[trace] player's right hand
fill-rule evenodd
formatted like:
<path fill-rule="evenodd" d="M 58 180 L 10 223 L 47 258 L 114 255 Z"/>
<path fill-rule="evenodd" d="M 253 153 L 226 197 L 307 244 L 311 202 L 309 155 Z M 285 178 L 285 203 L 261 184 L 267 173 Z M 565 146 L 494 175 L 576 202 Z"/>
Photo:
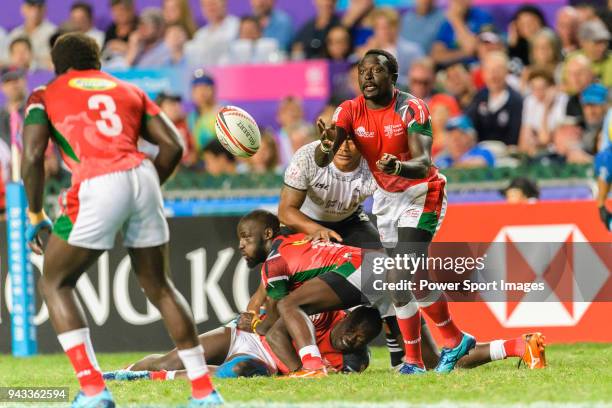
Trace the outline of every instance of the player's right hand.
<path fill-rule="evenodd" d="M 254 319 L 257 319 L 257 313 L 253 311 L 249 311 L 245 312 L 242 312 L 238 317 L 236 327 L 241 330 L 249 332 L 252 332 L 252 326 Z"/>
<path fill-rule="evenodd" d="M 600 218 L 604 224 L 606 228 L 610 231 L 610 226 L 612 222 L 612 215 L 607 209 L 605 206 L 600 206 L 602 207 L 599 207 Z"/>
<path fill-rule="evenodd" d="M 326 150 L 332 150 L 333 146 L 336 139 L 336 129 L 334 124 L 328 127 L 324 120 L 320 117 L 317 122 L 317 127 L 321 143 Z"/>
<path fill-rule="evenodd" d="M 51 221 L 44 211 L 44 210 L 38 213 L 34 213 L 27 211 L 29 222 L 26 229 L 26 239 L 31 250 L 38 255 L 42 255 L 43 251 L 42 246 L 42 242 L 40 237 L 40 233 L 47 230 L 49 233 L 52 231 L 53 225 Z"/>
<path fill-rule="evenodd" d="M 337 242 L 342 242 L 343 240 L 341 236 L 336 232 L 330 229 L 326 228 L 322 228 L 307 236 L 313 243 L 320 242 L 329 242 L 333 239 Z"/>

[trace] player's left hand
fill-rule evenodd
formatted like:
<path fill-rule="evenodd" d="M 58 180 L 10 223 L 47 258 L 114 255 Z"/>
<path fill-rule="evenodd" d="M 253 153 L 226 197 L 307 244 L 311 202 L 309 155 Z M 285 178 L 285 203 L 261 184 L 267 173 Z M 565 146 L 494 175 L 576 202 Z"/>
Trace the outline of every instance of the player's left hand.
<path fill-rule="evenodd" d="M 44 211 L 37 213 L 33 213 L 28 210 L 28 216 L 29 222 L 26 229 L 26 239 L 31 250 L 38 255 L 43 255 L 42 241 L 40 235 L 41 232 L 45 231 L 52 232 L 53 225 L 51 221 Z"/>
<path fill-rule="evenodd" d="M 333 239 L 337 242 L 342 242 L 343 240 L 341 236 L 337 232 L 327 228 L 322 228 L 307 236 L 309 237 L 306 237 L 314 243 L 321 242 L 329 242 Z"/>
<path fill-rule="evenodd" d="M 398 158 L 396 156 L 386 153 L 383 154 L 383 155 L 376 163 L 377 168 L 381 171 L 387 174 L 392 175 L 396 175 L 397 171 L 398 162 Z"/>
<path fill-rule="evenodd" d="M 252 332 L 252 326 L 254 319 L 257 319 L 257 315 L 256 312 L 252 311 L 248 311 L 246 312 L 242 312 L 238 317 L 237 323 L 236 327 L 241 330 L 249 332 Z"/>

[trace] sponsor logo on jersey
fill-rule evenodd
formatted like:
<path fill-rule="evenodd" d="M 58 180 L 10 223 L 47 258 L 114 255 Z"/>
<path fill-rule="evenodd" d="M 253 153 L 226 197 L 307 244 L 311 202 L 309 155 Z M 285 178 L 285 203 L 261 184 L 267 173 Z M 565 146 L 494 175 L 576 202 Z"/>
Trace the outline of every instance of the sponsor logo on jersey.
<path fill-rule="evenodd" d="M 388 125 L 384 125 L 384 133 L 385 137 L 390 138 L 391 138 L 396 135 L 402 135 L 403 131 L 403 125 L 399 124 L 392 124 Z"/>
<path fill-rule="evenodd" d="M 340 113 L 342 109 L 342 107 L 337 107 L 332 117 L 332 123 L 336 123 L 338 119 Z"/>
<path fill-rule="evenodd" d="M 311 241 L 308 239 L 302 239 L 304 240 L 300 240 L 292 242 L 291 245 L 295 245 L 294 246 L 306 244 Z"/>
<path fill-rule="evenodd" d="M 324 183 L 315 183 L 313 186 L 313 188 L 321 189 L 326 191 L 329 190 L 329 185 L 328 185 Z"/>
<path fill-rule="evenodd" d="M 113 89 L 117 86 L 117 83 L 111 80 L 106 79 L 102 78 L 73 78 L 67 83 L 70 87 L 82 90 L 89 91 L 101 91 Z"/>
<path fill-rule="evenodd" d="M 356 129 L 355 128 L 355 133 L 358 137 L 367 138 L 373 138 L 374 136 L 374 132 L 372 131 L 368 131 L 362 126 L 361 126 Z"/>

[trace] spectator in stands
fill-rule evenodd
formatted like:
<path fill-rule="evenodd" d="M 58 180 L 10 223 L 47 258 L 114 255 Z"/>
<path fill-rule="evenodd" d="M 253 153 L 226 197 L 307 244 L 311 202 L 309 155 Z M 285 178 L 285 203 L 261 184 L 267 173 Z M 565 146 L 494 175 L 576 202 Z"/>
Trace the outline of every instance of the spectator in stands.
<path fill-rule="evenodd" d="M 290 159 L 299 148 L 313 140 L 313 127 L 305 120 L 302 103 L 295 97 L 290 96 L 285 98 L 280 102 L 277 114 L 277 120 L 280 126 L 279 132 L 277 136 L 277 142 L 281 163 L 284 169 L 289 163 Z"/>
<path fill-rule="evenodd" d="M 579 26 L 588 21 L 592 21 L 598 19 L 596 7 L 587 0 L 583 1 L 579 1 L 575 6 L 578 18 L 578 22 Z"/>
<path fill-rule="evenodd" d="M 6 50 L 9 43 L 8 39 L 8 35 L 5 29 L 1 27 L 0 28 L 0 65 L 3 64 L 8 57 L 6 54 Z"/>
<path fill-rule="evenodd" d="M 538 69 L 544 69 L 549 71 L 554 74 L 555 82 L 560 81 L 561 71 L 560 65 L 562 56 L 560 45 L 558 38 L 552 30 L 545 28 L 534 34 L 530 41 L 530 65 L 523 70 L 523 79 L 528 78 L 531 70 Z"/>
<path fill-rule="evenodd" d="M 539 151 L 547 148 L 552 141 L 552 135 L 554 131 L 564 120 L 568 96 L 557 89 L 552 72 L 543 68 L 531 69 L 528 79 L 528 85 L 530 93 L 524 100 L 522 116 L 522 123 L 519 141 L 519 149 L 531 156 L 535 156 Z"/>
<path fill-rule="evenodd" d="M 249 172 L 253 174 L 258 174 L 275 173 L 279 174 L 283 171 L 279 166 L 279 156 L 275 138 L 270 132 L 266 130 L 262 133 L 260 147 L 256 154 L 252 156 L 250 160 L 248 160 Z"/>
<path fill-rule="evenodd" d="M 478 41 L 476 35 L 481 31 L 483 26 L 492 24 L 492 17 L 484 11 L 478 8 L 471 6 L 471 0 L 450 0 L 446 15 L 446 19 L 440 28 L 431 50 L 431 56 L 437 64 L 446 66 L 456 62 L 471 62 L 474 58 Z"/>
<path fill-rule="evenodd" d="M 508 204 L 515 204 L 534 203 L 540 198 L 540 192 L 536 182 L 526 177 L 516 177 L 509 183 L 508 187 L 501 191 L 505 197 Z"/>
<path fill-rule="evenodd" d="M 199 69 L 194 72 L 192 80 L 191 96 L 193 104 L 195 105 L 195 110 L 188 115 L 188 120 L 189 128 L 194 139 L 196 149 L 199 153 L 211 140 L 215 139 L 215 120 L 217 112 L 220 108 L 217 103 L 215 85 L 214 79 L 203 70 Z"/>
<path fill-rule="evenodd" d="M 202 156 L 207 173 L 213 176 L 232 175 L 237 174 L 237 165 L 235 156 L 228 152 L 219 141 L 215 138 L 206 145 L 203 151 Z"/>
<path fill-rule="evenodd" d="M 25 102 L 28 94 L 27 85 L 25 78 L 24 71 L 16 68 L 7 68 L 1 71 L 0 80 L 2 93 L 5 99 L 5 105 L 0 108 L 0 139 L 9 145 L 11 142 L 11 133 L 20 130 L 11 128 L 20 124 L 24 117 Z M 17 114 L 17 122 L 13 121 L 11 125 L 11 115 Z"/>
<path fill-rule="evenodd" d="M 411 94 L 418 98 L 428 102 L 434 93 L 435 81 L 435 66 L 433 62 L 430 58 L 426 57 L 413 62 L 408 73 L 408 89 Z"/>
<path fill-rule="evenodd" d="M 582 140 L 583 130 L 574 117 L 566 117 L 564 121 L 555 130 L 553 136 L 552 155 L 548 155 L 545 162 L 554 161 L 558 161 L 562 163 L 587 164 L 592 162 L 593 157 L 584 150 Z"/>
<path fill-rule="evenodd" d="M 423 57 L 423 53 L 418 44 L 404 39 L 398 36 L 399 26 L 399 13 L 391 7 L 375 8 L 368 16 L 373 30 L 373 34 L 363 46 L 359 49 L 358 54 L 362 56 L 370 49 L 383 49 L 396 56 L 398 63 L 398 70 L 399 76 L 397 81 L 399 85 L 406 85 L 407 78 L 407 74 L 413 61 Z"/>
<path fill-rule="evenodd" d="M 179 131 L 183 141 L 183 155 L 181 163 L 184 167 L 191 168 L 195 167 L 198 161 L 198 157 L 193 139 L 189 131 L 187 123 L 186 116 L 182 103 L 182 99 L 180 95 L 167 92 L 160 92 L 156 98 L 155 102 L 168 117 Z"/>
<path fill-rule="evenodd" d="M 477 58 L 476 62 L 470 65 L 470 70 L 474 84 L 478 90 L 485 87 L 482 71 L 482 62 L 486 57 L 489 54 L 493 52 L 505 52 L 506 50 L 505 45 L 501 36 L 497 32 L 493 26 L 489 25 L 490 26 L 484 26 L 478 36 L 478 42 L 476 54 Z M 519 86 L 515 83 L 515 78 L 511 73 L 508 78 L 510 86 L 517 87 Z"/>
<path fill-rule="evenodd" d="M 401 26 L 400 35 L 405 40 L 417 43 L 425 54 L 429 53 L 441 27 L 445 20 L 445 16 L 443 10 L 435 6 L 435 0 L 416 0 L 414 11 L 410 10 L 405 13 L 401 21 Z"/>
<path fill-rule="evenodd" d="M 479 141 L 488 140 L 497 140 L 509 145 L 517 145 L 520 131 L 522 110 L 522 96 L 507 85 L 508 68 L 508 58 L 504 53 L 496 52 L 488 55 L 483 62 L 483 75 L 486 87 L 477 93 L 466 112 L 473 122 L 478 135 Z"/>
<path fill-rule="evenodd" d="M 188 35 L 183 25 L 175 24 L 167 27 L 165 31 L 164 42 L 170 53 L 170 57 L 168 63 L 169 66 L 187 69 L 188 65 L 187 59 L 184 52 L 184 47 L 188 40 Z"/>
<path fill-rule="evenodd" d="M 259 21 L 263 29 L 263 37 L 275 39 L 283 51 L 288 52 L 293 38 L 294 29 L 291 17 L 283 11 L 274 7 L 276 0 L 251 0 L 252 13 Z"/>
<path fill-rule="evenodd" d="M 197 28 L 191 12 L 190 5 L 188 0 L 163 0 L 162 5 L 162 11 L 164 22 L 167 28 L 168 26 L 178 25 L 182 27 L 187 35 L 188 39 L 191 39 L 195 33 Z"/>
<path fill-rule="evenodd" d="M 146 8 L 141 12 L 137 30 L 131 34 L 128 43 L 128 49 L 125 58 L 126 65 L 139 68 L 143 68 L 158 67 L 171 64 L 171 54 L 169 49 L 164 41 L 165 27 L 161 10 L 154 8 Z"/>
<path fill-rule="evenodd" d="M 217 65 L 233 40 L 238 36 L 240 21 L 236 16 L 229 15 L 227 9 L 227 0 L 200 0 L 201 10 L 208 23 L 203 27 L 197 30 L 193 38 L 186 46 L 186 51 L 190 63 L 194 66 L 204 66 Z"/>
<path fill-rule="evenodd" d="M 560 40 L 562 53 L 564 57 L 571 53 L 579 48 L 577 32 L 578 34 L 578 14 L 575 8 L 571 6 L 564 6 L 559 9 L 556 16 L 556 23 L 555 30 Z"/>
<path fill-rule="evenodd" d="M 599 20 L 594 20 L 583 23 L 579 28 L 578 36 L 581 48 L 577 53 L 585 55 L 591 62 L 592 69 L 598 79 L 607 87 L 612 87 L 612 54 L 608 48 L 611 36 L 606 26 Z"/>
<path fill-rule="evenodd" d="M 316 14 L 312 19 L 308 21 L 298 30 L 292 46 L 292 59 L 302 59 L 323 58 L 325 40 L 331 28 L 337 25 L 343 25 L 350 29 L 369 12 L 373 5 L 373 0 L 355 0 L 351 1 L 347 10 L 341 18 L 335 14 L 337 0 L 313 0 L 316 8 Z"/>
<path fill-rule="evenodd" d="M 535 34 L 546 26 L 543 14 L 537 6 L 529 5 L 523 5 L 516 12 L 508 28 L 508 35 L 509 55 L 511 59 L 515 58 L 521 62 L 524 67 L 530 64 L 530 42 Z"/>
<path fill-rule="evenodd" d="M 32 46 L 30 40 L 26 37 L 17 37 L 11 41 L 9 47 L 9 57 L 8 62 L 9 66 L 18 68 L 27 72 L 36 71 L 36 66 L 33 59 Z"/>
<path fill-rule="evenodd" d="M 447 133 L 446 140 L 446 151 L 437 157 L 434 163 L 440 168 L 451 168 L 449 167 L 462 168 L 491 167 L 495 165 L 495 157 L 490 151 L 477 145 L 477 137 L 476 132 L 470 119 L 464 115 L 460 115 L 449 120 L 446 126 Z"/>
<path fill-rule="evenodd" d="M 464 64 L 460 63 L 456 63 L 447 67 L 445 71 L 444 89 L 449 93 L 454 96 L 462 110 L 464 110 L 468 108 L 477 92 L 477 89 L 470 74 Z"/>
<path fill-rule="evenodd" d="M 329 32 L 325 41 L 325 58 L 331 61 L 344 62 L 353 54 L 353 47 L 351 33 L 346 27 L 340 25 L 332 28 Z"/>
<path fill-rule="evenodd" d="M 11 154 L 9 146 L 4 140 L 0 139 L 0 220 L 4 220 L 5 206 L 5 185 L 9 182 L 10 178 L 10 164 Z"/>
<path fill-rule="evenodd" d="M 566 109 L 566 116 L 575 118 L 578 123 L 582 123 L 583 115 L 579 97 L 580 93 L 592 83 L 594 78 L 590 60 L 585 56 L 581 54 L 569 56 L 564 68 L 563 84 L 564 92 L 569 95 L 568 103 Z"/>
<path fill-rule="evenodd" d="M 580 98 L 583 112 L 584 122 L 584 131 L 582 137 L 583 150 L 590 154 L 595 154 L 602 138 L 604 119 L 606 115 L 608 104 L 608 88 L 600 84 L 592 84 L 585 89 L 581 94 Z"/>
<path fill-rule="evenodd" d="M 241 18 L 238 38 L 234 40 L 229 44 L 228 48 L 219 61 L 220 64 L 249 64 L 276 63 L 283 60 L 284 56 L 280 49 L 277 41 L 272 38 L 262 38 L 262 30 L 258 19 L 251 16 L 246 16 Z"/>
<path fill-rule="evenodd" d="M 9 35 L 9 42 L 16 38 L 24 36 L 28 37 L 31 43 L 35 62 L 38 67 L 51 68 L 49 40 L 56 30 L 56 26 L 46 19 L 46 7 L 45 0 L 25 0 L 21 8 L 21 13 L 24 19 L 24 23 L 11 31 Z"/>
<path fill-rule="evenodd" d="M 116 58 L 123 58 L 127 52 L 128 48 L 128 42 L 130 35 L 138 28 L 138 20 L 134 4 L 134 0 L 111 0 L 111 10 L 112 22 L 105 32 L 105 41 L 103 51 L 104 60 L 112 61 Z"/>
<path fill-rule="evenodd" d="M 101 49 L 104 44 L 104 33 L 96 28 L 93 21 L 93 7 L 87 2 L 78 1 L 72 4 L 70 11 L 69 21 L 76 31 L 87 35 L 94 39 L 100 48 Z"/>

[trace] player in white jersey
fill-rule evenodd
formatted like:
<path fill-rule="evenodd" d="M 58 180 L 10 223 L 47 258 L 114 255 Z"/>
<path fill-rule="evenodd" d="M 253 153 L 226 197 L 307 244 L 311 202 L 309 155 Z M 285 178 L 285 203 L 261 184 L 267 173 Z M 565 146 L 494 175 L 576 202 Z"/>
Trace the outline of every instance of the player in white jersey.
<path fill-rule="evenodd" d="M 326 167 L 318 167 L 314 160 L 314 152 L 320 142 L 312 142 L 297 150 L 285 172 L 284 186 L 281 192 L 278 214 L 280 221 L 284 224 L 283 233 L 301 232 L 325 240 L 335 240 L 347 245 L 368 249 L 379 250 L 383 249 L 379 234 L 362 207 L 364 200 L 373 194 L 377 188 L 377 184 L 364 160 L 352 140 L 348 139 L 340 147 L 331 164 Z M 401 364 L 404 351 L 400 345 L 403 344 L 393 308 L 380 305 L 379 309 L 384 320 L 385 334 L 391 360 L 391 365 L 395 367 Z M 424 340 L 423 355 L 426 365 L 434 365 L 438 358 L 437 348 L 423 319 L 423 335 Z M 352 298 L 362 295 L 344 281 L 327 282 L 347 304 L 359 303 Z"/>

